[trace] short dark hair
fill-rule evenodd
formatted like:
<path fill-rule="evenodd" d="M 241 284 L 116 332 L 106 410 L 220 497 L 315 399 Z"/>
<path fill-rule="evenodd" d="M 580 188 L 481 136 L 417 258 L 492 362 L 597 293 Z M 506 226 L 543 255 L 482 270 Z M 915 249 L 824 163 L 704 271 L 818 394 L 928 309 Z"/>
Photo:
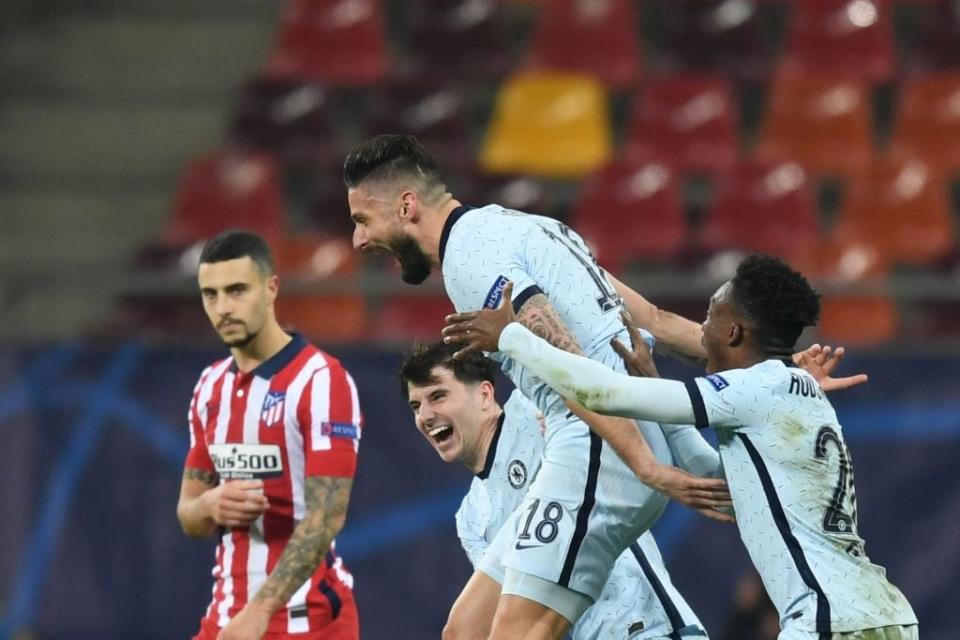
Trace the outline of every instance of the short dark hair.
<path fill-rule="evenodd" d="M 372 138 L 356 146 L 348 155 L 345 161 L 343 171 L 344 182 L 347 188 L 354 188 L 367 179 L 388 182 L 400 177 L 413 177 L 422 180 L 426 188 L 431 191 L 444 187 L 436 164 L 431 154 L 412 134 L 383 134 Z"/>
<path fill-rule="evenodd" d="M 439 366 L 450 370 L 458 381 L 465 384 L 474 384 L 487 381 L 495 385 L 495 364 L 481 353 L 476 351 L 471 352 L 462 358 L 454 360 L 453 354 L 464 345 L 451 345 L 440 342 L 428 344 L 416 344 L 400 366 L 400 379 L 404 400 L 409 399 L 409 385 L 424 386 L 438 383 L 437 379 L 433 374 L 433 369 Z"/>
<path fill-rule="evenodd" d="M 751 255 L 741 262 L 732 281 L 733 299 L 737 306 L 755 323 L 760 347 L 775 350 L 792 349 L 804 328 L 817 324 L 820 311 L 819 295 L 811 286 L 804 276 L 779 259 L 763 255 Z"/>
<path fill-rule="evenodd" d="M 233 229 L 224 231 L 207 241 L 202 250 L 199 261 L 200 264 L 221 262 L 249 256 L 263 273 L 272 274 L 274 270 L 274 261 L 269 247 L 266 241 L 259 235 L 250 231 L 241 229 Z"/>

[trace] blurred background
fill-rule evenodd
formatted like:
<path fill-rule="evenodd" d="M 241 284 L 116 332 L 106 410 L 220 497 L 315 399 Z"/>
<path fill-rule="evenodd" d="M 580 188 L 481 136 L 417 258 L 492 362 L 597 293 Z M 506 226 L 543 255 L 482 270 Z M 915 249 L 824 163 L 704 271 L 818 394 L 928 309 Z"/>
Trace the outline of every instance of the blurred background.
<path fill-rule="evenodd" d="M 563 219 L 584 235 L 602 264 L 660 306 L 700 320 L 708 297 L 747 251 L 781 255 L 811 276 L 824 294 L 822 327 L 804 339 L 847 345 L 846 373 L 868 372 L 870 384 L 834 396 L 856 463 L 860 525 L 871 557 L 911 599 L 927 639 L 957 638 L 954 613 L 960 605 L 960 382 L 960 264 L 957 239 L 960 156 L 960 2 L 944 0 L 3 0 L 0 7 L 0 464 L 0 638 L 72 639 L 185 638 L 194 632 L 210 597 L 213 543 L 186 539 L 176 522 L 175 507 L 187 437 L 184 415 L 198 372 L 223 352 L 202 312 L 194 283 L 202 241 L 225 227 L 247 227 L 270 237 L 282 276 L 279 317 L 343 360 L 357 382 L 367 423 L 348 524 L 337 547 L 354 573 L 364 638 L 437 638 L 449 607 L 471 570 L 456 541 L 452 515 L 470 480 L 464 469 L 445 467 L 415 433 L 396 385 L 396 366 L 412 340 L 435 340 L 449 306 L 436 276 L 420 287 L 404 286 L 390 260 L 354 255 L 340 167 L 345 153 L 363 138 L 382 132 L 413 132 L 433 151 L 455 197 L 470 205 L 499 204 Z M 675 581 L 716 639 L 774 638 L 777 632 L 736 531 L 671 506 L 655 531 Z M 665 363 L 665 374 L 688 378 L 697 372 Z"/>

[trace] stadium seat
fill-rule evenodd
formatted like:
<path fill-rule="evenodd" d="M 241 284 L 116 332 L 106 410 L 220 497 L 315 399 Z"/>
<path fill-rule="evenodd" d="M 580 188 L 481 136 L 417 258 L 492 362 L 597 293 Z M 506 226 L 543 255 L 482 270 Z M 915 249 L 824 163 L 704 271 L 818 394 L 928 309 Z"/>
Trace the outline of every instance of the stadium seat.
<path fill-rule="evenodd" d="M 764 8 L 753 0 L 648 0 L 649 13 L 656 17 L 658 24 L 652 35 L 656 55 L 649 58 L 660 70 L 670 73 L 687 71 L 716 72 L 738 79 L 763 80 L 769 75 L 775 55 L 775 33 L 764 18 Z"/>
<path fill-rule="evenodd" d="M 948 190 L 945 181 L 930 167 L 916 160 L 904 161 L 889 159 L 876 162 L 863 176 L 850 182 L 831 238 L 842 246 L 864 245 L 877 252 L 880 261 L 890 264 L 933 264 L 947 256 L 954 246 L 955 236 L 954 223 L 948 200 Z"/>
<path fill-rule="evenodd" d="M 897 336 L 901 321 L 896 302 L 890 298 L 883 296 L 857 296 L 825 295 L 821 301 L 821 313 L 818 331 L 823 340 L 829 343 L 850 346 L 870 346 L 888 342 Z"/>
<path fill-rule="evenodd" d="M 402 78 L 386 83 L 372 94 L 372 104 L 365 128 L 368 136 L 384 133 L 404 132 L 415 135 L 430 151 L 439 165 L 449 172 L 459 172 L 473 162 L 473 154 L 468 142 L 470 137 L 468 127 L 470 116 L 466 93 L 455 86 L 438 85 L 435 79 Z"/>
<path fill-rule="evenodd" d="M 526 176 L 507 176 L 473 175 L 465 174 L 462 178 L 459 188 L 453 192 L 455 197 L 462 202 L 471 206 L 482 206 L 492 203 L 508 208 L 536 214 L 556 217 L 559 204 L 554 192 L 544 180 Z"/>
<path fill-rule="evenodd" d="M 641 75 L 641 52 L 635 3 L 618 0 L 549 0 L 541 7 L 527 61 L 530 69 L 587 73 L 598 78 L 614 91 L 631 88 Z"/>
<path fill-rule="evenodd" d="M 416 73 L 428 73 L 435 78 L 440 75 L 445 86 L 462 83 L 466 80 L 497 80 L 509 70 L 509 30 L 503 15 L 502 2 L 495 0 L 413 0 L 407 2 L 411 29 L 404 51 Z"/>
<path fill-rule="evenodd" d="M 873 157 L 872 134 L 872 121 L 868 93 L 863 85 L 853 80 L 838 76 L 816 75 L 805 76 L 783 75 L 773 81 L 763 126 L 755 152 L 757 159 L 772 161 L 796 160 L 808 170 L 817 174 L 834 174 L 844 177 L 852 176 L 866 169 Z"/>
<path fill-rule="evenodd" d="M 681 203 L 681 195 L 676 176 L 668 166 L 654 162 L 640 162 L 627 159 L 614 162 L 586 179 L 574 203 L 570 224 L 585 240 L 602 266 L 617 273 L 631 260 L 667 260 L 676 258 L 684 247 L 688 236 L 688 229 Z"/>
<path fill-rule="evenodd" d="M 278 274 L 283 278 L 289 277 L 304 282 L 335 277 L 342 278 L 356 273 L 359 263 L 359 255 L 353 250 L 351 241 L 348 237 L 317 233 L 299 233 L 297 234 L 283 234 L 273 238 L 271 244 Z"/>
<path fill-rule="evenodd" d="M 868 83 L 881 83 L 891 79 L 894 72 L 893 32 L 891 16 L 893 7 L 881 0 L 823 0 L 816 2 L 794 2 L 785 52 L 779 67 L 784 73 L 837 73 L 848 74 Z"/>
<path fill-rule="evenodd" d="M 243 88 L 230 124 L 230 137 L 237 144 L 257 149 L 276 152 L 285 165 L 307 164 L 325 166 L 342 163 L 342 155 L 338 143 L 329 98 L 329 91 L 317 84 L 290 80 L 259 78 L 247 83 Z"/>
<path fill-rule="evenodd" d="M 558 178 L 577 178 L 604 164 L 612 155 L 612 135 L 605 89 L 599 82 L 586 75 L 530 72 L 512 76 L 498 92 L 495 109 L 479 157 L 479 165 L 485 172 L 524 174 Z"/>
<path fill-rule="evenodd" d="M 369 320 L 366 301 L 362 295 L 352 294 L 318 294 L 301 292 L 285 291 L 276 301 L 277 318 L 281 325 L 287 328 L 301 332 L 309 338 L 320 343 L 355 341 L 366 337 L 369 326 Z"/>
<path fill-rule="evenodd" d="M 738 152 L 736 103 L 729 82 L 721 77 L 685 75 L 656 80 L 645 84 L 634 103 L 629 125 L 627 152 L 645 159 L 660 159 L 683 173 L 688 171 L 714 173 L 728 170 L 736 160 Z"/>
<path fill-rule="evenodd" d="M 432 342 L 440 340 L 445 316 L 454 312 L 453 306 L 445 296 L 441 295 L 390 295 L 381 302 L 373 334 L 377 339 L 394 342 L 401 342 L 408 346 L 411 341 Z"/>
<path fill-rule="evenodd" d="M 283 227 L 283 207 L 277 162 L 271 155 L 229 149 L 198 158 L 188 166 L 178 185 L 172 217 L 165 235 L 168 243 L 184 245 L 206 239 L 227 228 L 245 228 L 269 237 L 277 234 Z"/>
<path fill-rule="evenodd" d="M 935 168 L 948 173 L 960 171 L 960 80 L 960 71 L 950 73 L 942 73 L 908 78 L 902 87 L 890 148 L 891 154 L 905 158 L 914 157 L 921 158 Z"/>
<path fill-rule="evenodd" d="M 312 81 L 341 86 L 364 86 L 376 83 L 384 77 L 388 65 L 382 4 L 380 0 L 289 0 L 283 11 L 277 43 L 266 64 L 265 75 L 272 78 Z"/>
<path fill-rule="evenodd" d="M 945 0 L 928 0 L 918 7 L 911 7 L 917 14 L 909 29 L 903 31 L 900 38 L 903 49 L 904 66 L 914 70 L 931 71 L 945 71 L 958 69 L 960 58 L 960 2 Z"/>
<path fill-rule="evenodd" d="M 701 231 L 700 246 L 707 251 L 733 250 L 768 253 L 790 261 L 807 252 L 817 242 L 819 234 L 814 187 L 803 169 L 796 163 L 767 163 L 747 161 L 737 166 L 729 173 L 718 178 L 717 191 Z"/>

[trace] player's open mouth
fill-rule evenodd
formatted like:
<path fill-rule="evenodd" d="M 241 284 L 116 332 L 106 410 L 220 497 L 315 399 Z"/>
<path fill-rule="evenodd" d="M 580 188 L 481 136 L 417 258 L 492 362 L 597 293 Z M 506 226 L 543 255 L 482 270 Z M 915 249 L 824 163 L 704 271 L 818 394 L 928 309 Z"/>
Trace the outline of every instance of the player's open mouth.
<path fill-rule="evenodd" d="M 440 443 L 444 442 L 452 436 L 453 432 L 452 426 L 444 424 L 435 426 L 429 429 L 427 433 L 435 442 Z"/>

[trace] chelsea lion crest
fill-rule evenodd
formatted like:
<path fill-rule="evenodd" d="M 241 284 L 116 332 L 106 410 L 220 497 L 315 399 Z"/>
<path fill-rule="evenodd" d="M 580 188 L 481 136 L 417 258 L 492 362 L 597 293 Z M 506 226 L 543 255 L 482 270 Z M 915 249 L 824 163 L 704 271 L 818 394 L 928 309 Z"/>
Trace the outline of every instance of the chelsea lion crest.
<path fill-rule="evenodd" d="M 518 459 L 514 459 L 509 463 L 507 471 L 509 484 L 514 488 L 518 489 L 522 488 L 527 482 L 527 471 L 523 462 Z"/>

